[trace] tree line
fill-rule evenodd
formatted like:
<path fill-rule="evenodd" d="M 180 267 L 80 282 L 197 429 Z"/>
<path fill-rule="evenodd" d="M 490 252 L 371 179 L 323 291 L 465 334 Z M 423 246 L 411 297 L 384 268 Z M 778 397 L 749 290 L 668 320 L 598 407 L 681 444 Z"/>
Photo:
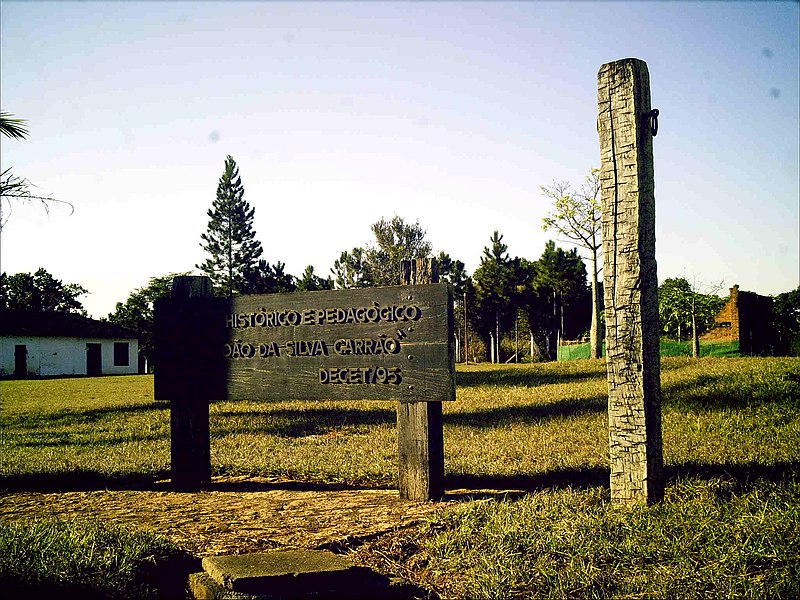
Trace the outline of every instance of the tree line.
<path fill-rule="evenodd" d="M 538 358 L 554 358 L 559 339 L 576 336 L 588 329 L 591 301 L 587 287 L 587 270 L 577 250 L 565 251 L 549 241 L 540 259 L 533 261 L 510 256 L 499 232 L 495 231 L 483 253 L 479 266 L 471 277 L 461 262 L 442 250 L 436 255 L 441 279 L 452 285 L 456 302 L 457 333 L 464 358 L 472 336 L 473 359 L 489 353 L 495 362 L 507 359 L 509 354 L 519 360 L 519 343 L 510 351 L 501 344 L 512 327 L 529 338 L 531 352 Z M 263 249 L 254 229 L 255 210 L 244 197 L 244 187 L 235 160 L 228 155 L 217 188 L 216 198 L 208 212 L 208 230 L 201 235 L 201 245 L 208 257 L 197 268 L 211 279 L 214 289 L 221 295 L 287 292 L 298 290 L 361 288 L 392 285 L 400 283 L 402 261 L 433 256 L 433 247 L 419 222 L 407 222 L 398 215 L 381 219 L 371 225 L 372 240 L 365 245 L 342 251 L 327 278 L 318 277 L 310 264 L 300 279 L 285 273 L 283 262 L 271 264 L 262 258 Z"/>
<path fill-rule="evenodd" d="M 555 360 L 560 340 L 588 339 L 594 357 L 599 357 L 602 337 L 602 303 L 599 181 L 596 169 L 590 172 L 580 189 L 575 191 L 564 181 L 541 187 L 542 195 L 552 203 L 552 210 L 543 218 L 542 228 L 555 231 L 575 247 L 566 251 L 550 239 L 536 261 L 510 255 L 501 233 L 494 230 L 473 274 L 467 273 L 464 263 L 443 251 L 436 253 L 419 221 L 411 223 L 396 215 L 372 223 L 370 242 L 341 252 L 327 277 L 317 275 L 310 264 L 298 278 L 286 272 L 283 261 L 267 262 L 254 228 L 255 209 L 247 202 L 237 163 L 228 155 L 209 211 L 207 229 L 199 237 L 207 259 L 194 267 L 211 279 L 216 294 L 220 296 L 356 288 L 399 284 L 402 260 L 433 257 L 437 260 L 441 280 L 450 284 L 454 292 L 457 342 L 460 360 L 487 361 Z M 659 310 L 663 334 L 680 339 L 691 335 L 696 345 L 699 335 L 709 328 L 725 300 L 710 292 L 702 293 L 684 278 L 670 278 L 659 286 Z M 78 297 L 89 292 L 78 284 L 63 284 L 42 268 L 32 274 L 0 275 L 0 308 L 85 313 Z M 139 333 L 142 353 L 152 362 L 153 304 L 157 298 L 169 296 L 173 277 L 189 273 L 172 273 L 151 278 L 147 284 L 133 291 L 124 302 L 118 302 L 108 320 Z M 779 335 L 790 337 L 800 330 L 800 288 L 775 298 L 776 319 Z"/>

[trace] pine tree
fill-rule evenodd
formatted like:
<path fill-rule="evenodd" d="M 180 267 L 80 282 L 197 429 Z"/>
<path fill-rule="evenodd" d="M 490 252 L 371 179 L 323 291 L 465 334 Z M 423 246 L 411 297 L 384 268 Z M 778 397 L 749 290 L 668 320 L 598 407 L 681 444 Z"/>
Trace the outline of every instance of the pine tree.
<path fill-rule="evenodd" d="M 262 253 L 261 243 L 255 239 L 255 233 L 253 229 L 254 210 L 244 199 L 244 190 L 236 163 L 232 157 L 228 156 L 225 162 L 225 169 L 219 181 L 215 200 L 207 213 L 209 220 L 207 232 L 201 235 L 201 246 L 210 256 L 206 261 L 196 267 L 210 277 L 214 286 L 219 292 L 229 296 L 242 292 L 245 284 L 245 273 L 254 270 Z"/>
<path fill-rule="evenodd" d="M 374 286 L 365 257 L 365 250 L 361 247 L 354 247 L 351 252 L 343 251 L 340 256 L 335 262 L 331 272 L 335 277 L 335 287 L 339 289 L 362 288 Z"/>
<path fill-rule="evenodd" d="M 476 308 L 470 318 L 476 329 L 486 338 L 493 337 L 495 341 L 495 348 L 499 350 L 499 341 L 504 331 L 509 325 L 509 318 L 512 324 L 516 310 L 517 286 L 520 276 L 520 259 L 510 257 L 507 252 L 508 246 L 502 242 L 503 236 L 494 230 L 491 240 L 492 246 L 484 248 L 479 267 L 475 271 L 473 277 L 475 290 Z M 499 362 L 499 352 L 495 352 L 495 361 Z"/>
<path fill-rule="evenodd" d="M 585 264 L 575 248 L 565 251 L 557 246 L 553 240 L 549 240 L 541 257 L 534 263 L 535 271 L 533 285 L 540 296 L 549 298 L 551 320 L 549 328 L 551 333 L 552 348 L 557 348 L 558 340 L 577 335 L 586 330 L 585 326 L 591 324 L 587 320 L 589 304 L 587 302 L 585 314 L 582 309 L 589 289 L 586 284 L 587 274 Z M 580 308 L 581 310 L 573 311 L 565 312 L 566 308 Z M 555 352 L 551 357 L 558 358 Z"/>
<path fill-rule="evenodd" d="M 314 272 L 314 267 L 308 264 L 302 276 L 297 283 L 297 289 L 300 291 L 308 291 L 329 290 L 333 289 L 333 281 L 331 277 L 324 279 L 318 276 Z"/>
<path fill-rule="evenodd" d="M 247 294 L 261 294 L 293 292 L 297 290 L 297 286 L 295 282 L 295 277 L 285 272 L 285 263 L 278 261 L 274 266 L 261 258 L 255 267 L 244 272 L 244 280 L 239 290 L 240 293 Z"/>

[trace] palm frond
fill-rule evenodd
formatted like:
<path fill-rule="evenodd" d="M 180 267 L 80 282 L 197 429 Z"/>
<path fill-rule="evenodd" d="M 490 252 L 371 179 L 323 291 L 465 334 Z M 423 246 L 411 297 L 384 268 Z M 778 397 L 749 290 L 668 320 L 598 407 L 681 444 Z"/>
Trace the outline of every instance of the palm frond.
<path fill-rule="evenodd" d="M 0 112 L 0 133 L 8 137 L 16 139 L 23 139 L 28 136 L 29 132 L 24 124 L 26 120 L 18 118 L 14 118 L 11 113 Z"/>

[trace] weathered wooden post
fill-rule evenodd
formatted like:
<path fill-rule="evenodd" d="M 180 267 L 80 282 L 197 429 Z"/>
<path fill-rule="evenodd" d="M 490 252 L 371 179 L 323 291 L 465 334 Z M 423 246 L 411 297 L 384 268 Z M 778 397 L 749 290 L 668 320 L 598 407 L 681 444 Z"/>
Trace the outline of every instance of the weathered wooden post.
<path fill-rule="evenodd" d="M 444 494 L 444 453 L 442 407 L 442 402 L 410 401 L 399 401 L 397 408 L 397 420 L 399 463 L 399 484 L 400 496 L 405 499 L 417 501 L 439 500 Z M 418 259 L 403 262 L 402 284 L 407 285 L 438 283 L 438 271 L 435 261 L 431 259 Z"/>
<path fill-rule="evenodd" d="M 170 403 L 171 449 L 171 476 L 173 488 L 180 491 L 198 491 L 209 487 L 211 480 L 209 413 L 209 400 L 215 386 L 209 386 L 208 378 L 218 369 L 209 364 L 209 339 L 205 329 L 213 320 L 211 280 L 207 277 L 181 276 L 173 278 L 172 302 L 156 304 L 156 348 L 158 352 L 156 368 L 162 370 L 161 376 L 156 378 L 156 398 L 168 398 Z"/>
<path fill-rule="evenodd" d="M 655 247 L 655 220 L 653 138 L 657 131 L 657 111 L 651 109 L 649 77 L 646 62 L 636 59 L 625 59 L 603 65 L 598 72 L 598 129 L 601 153 L 602 220 L 607 364 L 609 399 L 608 403 L 612 500 L 619 503 L 651 503 L 663 497 L 659 328 Z"/>

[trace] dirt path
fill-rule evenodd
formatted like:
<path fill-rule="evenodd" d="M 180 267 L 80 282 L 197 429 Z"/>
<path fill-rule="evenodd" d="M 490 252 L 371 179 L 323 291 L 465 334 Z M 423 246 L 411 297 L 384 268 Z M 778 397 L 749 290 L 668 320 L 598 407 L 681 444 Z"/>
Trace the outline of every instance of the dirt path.
<path fill-rule="evenodd" d="M 166 536 L 183 549 L 196 556 L 262 551 L 277 548 L 315 548 L 344 541 L 350 538 L 367 538 L 415 523 L 422 516 L 441 506 L 434 503 L 417 503 L 401 500 L 396 490 L 354 489 L 308 485 L 263 478 L 214 478 L 211 491 L 196 493 L 178 493 L 169 491 L 168 482 L 158 482 L 153 490 L 139 491 L 122 490 L 76 491 L 51 493 L 29 492 L 13 492 L 0 495 L 0 520 L 48 516 L 92 518 L 137 528 L 153 530 Z"/>

